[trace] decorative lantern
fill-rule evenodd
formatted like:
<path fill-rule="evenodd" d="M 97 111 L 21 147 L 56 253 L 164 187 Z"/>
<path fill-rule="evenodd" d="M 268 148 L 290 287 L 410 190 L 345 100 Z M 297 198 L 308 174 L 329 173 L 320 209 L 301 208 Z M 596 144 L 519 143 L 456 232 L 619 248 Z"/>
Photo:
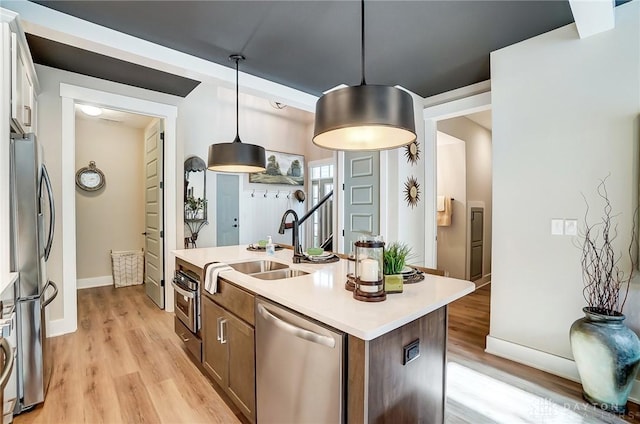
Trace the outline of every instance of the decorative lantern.
<path fill-rule="evenodd" d="M 360 239 L 355 243 L 355 283 L 354 298 L 358 300 L 370 302 L 384 301 L 387 298 L 384 289 L 383 262 L 384 258 L 384 243 L 381 236 L 376 236 L 370 239 Z"/>
<path fill-rule="evenodd" d="M 356 286 L 355 285 L 356 278 L 355 275 L 355 267 L 356 261 L 355 254 L 352 252 L 350 256 L 347 259 L 347 276 L 346 274 L 347 279 L 345 283 L 345 289 L 349 291 L 354 291 Z"/>

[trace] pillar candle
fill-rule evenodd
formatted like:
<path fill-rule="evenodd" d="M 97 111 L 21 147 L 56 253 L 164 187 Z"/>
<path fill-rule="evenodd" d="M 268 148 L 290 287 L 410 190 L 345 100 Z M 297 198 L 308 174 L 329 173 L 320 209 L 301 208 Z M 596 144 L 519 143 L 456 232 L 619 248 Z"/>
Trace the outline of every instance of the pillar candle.
<path fill-rule="evenodd" d="M 360 262 L 360 280 L 368 282 L 376 282 L 379 280 L 378 275 L 379 270 L 378 261 L 371 259 L 365 259 Z"/>

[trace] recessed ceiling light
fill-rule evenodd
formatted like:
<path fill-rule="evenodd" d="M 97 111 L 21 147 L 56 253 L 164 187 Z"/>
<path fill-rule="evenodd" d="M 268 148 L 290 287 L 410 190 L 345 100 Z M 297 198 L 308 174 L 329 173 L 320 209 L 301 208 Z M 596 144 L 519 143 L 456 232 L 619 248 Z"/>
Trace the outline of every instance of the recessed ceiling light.
<path fill-rule="evenodd" d="M 102 114 L 102 109 L 94 106 L 86 105 L 81 105 L 81 109 L 84 114 L 91 116 L 98 116 Z"/>

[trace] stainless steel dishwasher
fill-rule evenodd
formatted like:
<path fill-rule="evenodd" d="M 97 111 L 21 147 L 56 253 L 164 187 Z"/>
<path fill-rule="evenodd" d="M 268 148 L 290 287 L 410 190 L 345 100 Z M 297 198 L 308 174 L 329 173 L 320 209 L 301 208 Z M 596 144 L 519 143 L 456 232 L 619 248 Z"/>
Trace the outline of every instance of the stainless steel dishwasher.
<path fill-rule="evenodd" d="M 280 424 L 287 423 L 344 423 L 344 334 L 263 299 L 256 299 L 256 353 L 257 407 L 256 412 L 257 422 L 261 424 L 274 423 Z"/>

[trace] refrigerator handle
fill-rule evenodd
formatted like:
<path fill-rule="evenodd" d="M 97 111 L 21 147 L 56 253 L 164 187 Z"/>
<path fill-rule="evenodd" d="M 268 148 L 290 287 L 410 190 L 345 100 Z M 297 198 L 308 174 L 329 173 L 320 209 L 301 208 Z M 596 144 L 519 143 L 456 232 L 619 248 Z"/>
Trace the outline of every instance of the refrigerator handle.
<path fill-rule="evenodd" d="M 7 384 L 10 377 L 14 362 L 14 358 L 13 351 L 7 339 L 3 337 L 0 341 L 0 348 L 3 351 L 5 360 L 3 369 L 0 375 L 0 389 L 3 390 Z"/>
<path fill-rule="evenodd" d="M 56 298 L 58 294 L 58 290 L 57 286 L 53 281 L 49 280 L 48 281 L 44 288 L 42 292 L 43 296 L 46 294 L 46 291 L 50 285 L 54 288 L 54 292 L 52 296 L 44 301 L 42 304 L 41 309 L 45 308 Z"/>
<path fill-rule="evenodd" d="M 49 176 L 45 165 L 43 163 L 42 168 L 42 173 L 41 188 L 43 181 L 47 190 L 49 205 L 49 233 L 47 238 L 47 242 L 45 248 L 44 255 L 45 261 L 48 260 L 50 254 L 53 241 L 54 234 L 55 220 L 55 206 L 53 197 L 53 193 Z"/>
<path fill-rule="evenodd" d="M 331 348 L 335 348 L 335 340 L 331 337 L 322 335 L 299 327 L 280 319 L 269 312 L 262 304 L 258 304 L 258 311 L 262 318 L 270 322 L 280 329 L 296 337 Z"/>

